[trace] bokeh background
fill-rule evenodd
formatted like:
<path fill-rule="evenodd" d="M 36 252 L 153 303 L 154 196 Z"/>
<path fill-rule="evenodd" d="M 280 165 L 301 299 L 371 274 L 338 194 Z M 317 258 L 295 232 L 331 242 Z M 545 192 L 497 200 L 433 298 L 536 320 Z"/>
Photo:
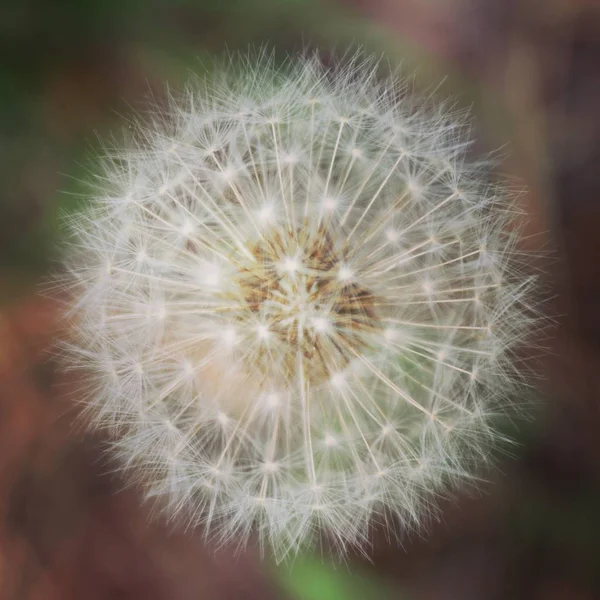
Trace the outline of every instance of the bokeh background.
<path fill-rule="evenodd" d="M 600 3 L 596 0 L 1 0 L 0 13 L 0 600 L 206 599 L 317 600 L 397 598 L 403 600 L 590 600 L 600 597 Z M 79 181 L 93 165 L 93 153 L 103 136 L 119 132 L 122 116 L 143 109 L 150 92 L 160 99 L 166 81 L 175 89 L 214 55 L 267 42 L 282 54 L 313 45 L 327 51 L 359 45 L 398 64 L 422 86 L 470 107 L 476 120 L 477 146 L 484 151 L 503 148 L 502 171 L 528 190 L 519 200 L 529 214 L 527 248 L 547 254 L 545 279 L 552 298 L 547 307 L 557 323 L 537 366 L 540 375 L 537 410 L 529 422 L 516 424 L 512 432 L 520 443 L 513 457 L 505 458 L 479 494 L 460 497 L 444 505 L 443 520 L 426 536 L 407 539 L 402 549 L 376 538 L 372 563 L 354 556 L 335 570 L 318 557 L 298 560 L 291 571 L 262 561 L 253 549 L 235 557 L 232 549 L 214 550 L 198 535 L 149 521 L 149 507 L 141 506 L 135 490 L 125 488 L 101 454 L 104 441 L 74 426 L 73 384 L 60 375 L 51 351 L 58 306 L 39 295 L 36 286 L 52 267 L 60 234 L 59 212 L 77 209 Z"/>

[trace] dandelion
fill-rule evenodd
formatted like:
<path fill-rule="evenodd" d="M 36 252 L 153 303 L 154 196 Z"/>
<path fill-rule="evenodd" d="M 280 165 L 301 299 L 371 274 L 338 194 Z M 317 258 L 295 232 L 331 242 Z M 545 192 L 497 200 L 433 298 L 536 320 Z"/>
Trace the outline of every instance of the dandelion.
<path fill-rule="evenodd" d="M 482 165 L 467 161 L 466 124 L 443 108 L 419 102 L 398 77 L 378 78 L 378 63 L 357 54 L 342 67 L 325 67 L 312 56 L 295 57 L 282 68 L 263 52 L 190 85 L 182 98 L 174 99 L 148 125 L 136 125 L 135 141 L 125 150 L 111 152 L 88 208 L 70 219 L 73 241 L 67 258 L 73 338 L 67 345 L 72 366 L 85 369 L 85 404 L 93 425 L 107 428 L 114 437 L 114 450 L 149 496 L 162 498 L 168 516 L 183 518 L 220 541 L 256 537 L 281 559 L 325 538 L 340 551 L 366 543 L 371 526 L 381 524 L 395 532 L 419 528 L 433 512 L 433 497 L 473 477 L 498 436 L 491 418 L 506 409 L 520 379 L 514 352 L 531 326 L 531 284 L 515 249 L 517 230 L 506 190 L 487 181 Z"/>

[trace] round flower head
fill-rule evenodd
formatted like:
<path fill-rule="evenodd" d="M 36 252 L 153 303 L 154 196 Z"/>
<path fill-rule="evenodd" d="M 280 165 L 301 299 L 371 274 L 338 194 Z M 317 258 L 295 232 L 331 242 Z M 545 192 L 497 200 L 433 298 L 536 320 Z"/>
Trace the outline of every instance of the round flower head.
<path fill-rule="evenodd" d="M 356 56 L 343 67 L 324 68 L 315 58 L 300 56 L 277 69 L 272 59 L 262 54 L 244 59 L 241 69 L 227 64 L 168 103 L 150 124 L 135 126 L 134 141 L 127 150 L 113 151 L 100 178 L 90 208 L 70 219 L 75 240 L 68 260 L 74 339 L 69 345 L 73 365 L 86 368 L 86 404 L 95 425 L 109 427 L 117 452 L 151 497 L 161 497 L 169 515 L 181 515 L 219 540 L 245 540 L 255 534 L 281 558 L 325 536 L 340 550 L 366 540 L 370 525 L 381 524 L 396 531 L 418 527 L 431 511 L 431 497 L 472 476 L 496 436 L 490 418 L 505 408 L 518 377 L 512 352 L 527 330 L 530 278 L 523 277 L 515 249 L 515 228 L 503 190 L 478 178 L 483 167 L 466 161 L 464 127 L 442 108 L 421 105 L 395 77 L 379 81 L 375 62 Z"/>

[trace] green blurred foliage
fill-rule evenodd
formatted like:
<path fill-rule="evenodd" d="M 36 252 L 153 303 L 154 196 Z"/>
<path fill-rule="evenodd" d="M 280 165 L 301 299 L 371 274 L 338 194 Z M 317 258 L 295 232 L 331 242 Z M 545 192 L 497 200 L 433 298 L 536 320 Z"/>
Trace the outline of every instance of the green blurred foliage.
<path fill-rule="evenodd" d="M 282 588 L 296 600 L 391 600 L 392 597 L 398 600 L 408 600 L 408 596 L 399 596 L 397 588 L 393 591 L 382 582 L 368 577 L 353 567 L 352 571 L 344 565 L 334 568 L 315 557 L 297 557 L 289 568 L 283 567 L 273 575 L 279 581 Z"/>

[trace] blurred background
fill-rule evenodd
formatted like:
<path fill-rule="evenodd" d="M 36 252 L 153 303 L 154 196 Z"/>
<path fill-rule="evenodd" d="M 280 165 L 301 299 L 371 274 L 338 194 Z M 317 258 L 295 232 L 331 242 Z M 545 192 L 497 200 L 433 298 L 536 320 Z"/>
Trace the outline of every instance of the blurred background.
<path fill-rule="evenodd" d="M 584 600 L 600 598 L 600 2 L 589 0 L 1 0 L 0 19 L 0 600 L 125 599 L 284 599 L 317 600 L 397 598 L 403 600 Z M 122 116 L 144 108 L 149 92 L 160 98 L 166 82 L 175 89 L 214 55 L 267 42 L 283 55 L 312 45 L 326 51 L 358 45 L 387 57 L 428 90 L 438 85 L 440 98 L 451 94 L 460 106 L 470 106 L 476 122 L 477 145 L 483 152 L 503 148 L 502 171 L 528 190 L 520 199 L 529 216 L 527 249 L 550 251 L 546 279 L 553 297 L 548 310 L 559 322 L 539 363 L 539 406 L 532 420 L 513 427 L 519 446 L 477 495 L 462 496 L 444 506 L 443 519 L 427 536 L 408 539 L 400 549 L 376 538 L 372 562 L 353 557 L 336 569 L 310 557 L 299 560 L 291 571 L 262 561 L 253 549 L 235 557 L 233 550 L 208 548 L 199 535 L 149 521 L 149 508 L 141 506 L 135 490 L 126 489 L 101 454 L 103 441 L 73 426 L 72 385 L 61 377 L 49 349 L 56 327 L 57 305 L 39 295 L 36 286 L 52 266 L 59 237 L 59 211 L 77 209 L 78 178 L 85 177 L 101 138 L 120 131 Z"/>

